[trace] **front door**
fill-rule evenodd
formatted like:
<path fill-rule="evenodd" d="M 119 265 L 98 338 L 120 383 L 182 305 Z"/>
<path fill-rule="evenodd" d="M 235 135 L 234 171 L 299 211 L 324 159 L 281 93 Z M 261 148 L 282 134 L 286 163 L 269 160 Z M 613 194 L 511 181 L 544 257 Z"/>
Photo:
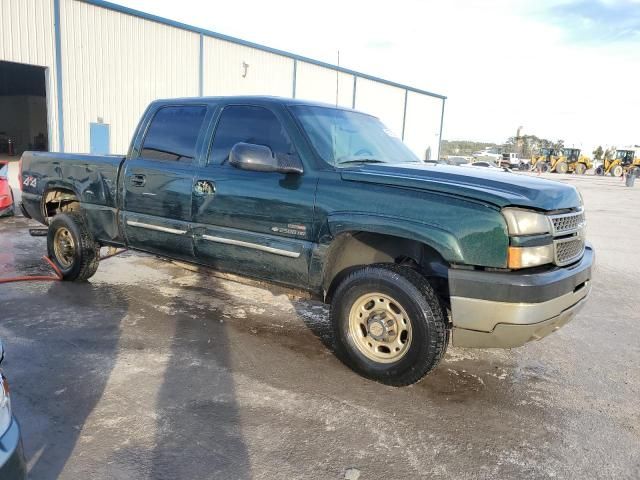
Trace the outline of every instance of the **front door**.
<path fill-rule="evenodd" d="M 230 150 L 236 143 L 243 142 L 268 146 L 276 156 L 296 155 L 295 149 L 276 113 L 266 107 L 245 105 L 233 105 L 224 108 L 219 118 L 207 162 L 196 171 L 193 207 L 193 221 L 195 253 L 198 260 L 221 270 L 267 279 L 304 288 L 308 282 L 308 268 L 313 236 L 313 209 L 317 178 L 308 170 L 301 174 L 287 174 L 241 170 L 231 166 L 228 161 Z"/>
<path fill-rule="evenodd" d="M 193 259 L 193 245 L 190 228 L 192 200 L 193 176 L 203 142 L 200 133 L 205 123 L 207 107 L 202 105 L 173 105 L 159 108 L 153 116 L 139 150 L 139 156 L 126 161 L 123 176 L 123 190 L 124 196 L 122 220 L 128 244 L 138 249 L 180 258 Z"/>

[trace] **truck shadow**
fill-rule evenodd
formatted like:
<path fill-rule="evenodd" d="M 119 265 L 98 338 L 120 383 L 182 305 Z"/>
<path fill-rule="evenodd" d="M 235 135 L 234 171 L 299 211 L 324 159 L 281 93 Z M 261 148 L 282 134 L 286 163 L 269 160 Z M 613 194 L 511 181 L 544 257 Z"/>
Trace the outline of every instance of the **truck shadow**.
<path fill-rule="evenodd" d="M 86 420 L 102 396 L 117 355 L 120 322 L 126 313 L 128 302 L 114 289 L 97 288 L 90 284 L 75 284 L 56 282 L 51 284 L 33 283 L 2 291 L 2 335 L 7 347 L 7 364 L 3 366 L 13 380 L 14 412 L 21 423 L 23 439 L 30 468 L 30 479 L 54 479 L 60 476 L 81 435 Z"/>
<path fill-rule="evenodd" d="M 230 357 L 230 339 L 220 310 L 206 305 L 206 301 L 198 298 L 199 293 L 187 289 L 169 300 L 167 307 L 174 325 L 174 333 L 170 343 L 170 354 L 165 368 L 162 385 L 158 388 L 155 410 L 157 416 L 155 446 L 151 455 L 150 478 L 193 478 L 250 478 L 249 454 L 243 438 L 239 409 L 236 399 L 233 369 Z M 198 282 L 202 282 L 210 295 L 219 280 L 212 277 L 196 275 Z"/>
<path fill-rule="evenodd" d="M 135 275 L 139 260 L 127 260 L 117 265 L 103 265 L 89 284 L 65 282 L 12 284 L 0 290 L 0 334 L 7 350 L 6 370 L 13 384 L 14 412 L 21 423 L 30 479 L 83 478 L 246 478 L 250 476 L 248 453 L 243 440 L 232 374 L 226 325 L 218 322 L 215 310 L 199 308 L 195 296 L 168 295 L 144 275 Z M 25 270 L 18 257 L 14 270 Z M 31 250 L 41 249 L 40 245 L 31 245 Z"/>

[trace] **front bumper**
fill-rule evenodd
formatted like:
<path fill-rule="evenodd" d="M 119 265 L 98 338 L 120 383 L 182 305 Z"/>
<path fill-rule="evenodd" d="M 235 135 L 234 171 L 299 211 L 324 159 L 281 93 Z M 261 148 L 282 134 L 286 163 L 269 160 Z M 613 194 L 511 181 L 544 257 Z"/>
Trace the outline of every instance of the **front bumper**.
<path fill-rule="evenodd" d="M 27 478 L 27 472 L 22 443 L 19 425 L 14 418 L 9 428 L 0 438 L 0 479 L 22 480 Z"/>
<path fill-rule="evenodd" d="M 453 328 L 452 341 L 454 346 L 485 348 L 514 348 L 534 340 L 539 340 L 569 322 L 584 305 L 591 288 L 591 272 L 594 260 L 594 252 L 591 246 L 587 245 L 584 256 L 577 264 L 540 273 L 488 272 L 450 269 L 449 282 Z"/>

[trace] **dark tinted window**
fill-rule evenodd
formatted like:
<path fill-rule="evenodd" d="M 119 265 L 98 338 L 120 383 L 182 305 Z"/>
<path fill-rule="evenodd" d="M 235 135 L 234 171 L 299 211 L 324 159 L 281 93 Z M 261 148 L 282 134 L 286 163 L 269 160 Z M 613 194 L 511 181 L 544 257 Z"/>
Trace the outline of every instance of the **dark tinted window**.
<path fill-rule="evenodd" d="M 293 153 L 293 148 L 288 136 L 281 124 L 274 114 L 266 108 L 251 106 L 231 106 L 224 109 L 217 126 L 209 158 L 209 164 L 220 164 L 227 161 L 231 148 L 237 143 L 242 142 L 268 146 L 276 156 Z"/>
<path fill-rule="evenodd" d="M 177 161 L 190 163 L 195 157 L 196 144 L 206 111 L 206 106 L 176 106 L 174 107 L 165 107 L 158 110 L 150 124 L 142 147 L 141 156 L 148 159 L 167 161 Z"/>

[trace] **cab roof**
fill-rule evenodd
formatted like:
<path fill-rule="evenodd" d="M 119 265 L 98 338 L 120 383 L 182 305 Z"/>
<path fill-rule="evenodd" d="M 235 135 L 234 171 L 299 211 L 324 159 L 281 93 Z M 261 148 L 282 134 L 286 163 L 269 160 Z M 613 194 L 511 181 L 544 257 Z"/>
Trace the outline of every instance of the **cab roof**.
<path fill-rule="evenodd" d="M 160 104 L 167 105 L 191 103 L 204 104 L 246 104 L 248 103 L 256 105 L 275 105 L 292 106 L 296 105 L 307 106 L 313 106 L 337 109 L 342 110 L 354 111 L 354 109 L 333 104 L 302 99 L 298 99 L 275 96 L 253 95 L 244 95 L 240 96 L 218 96 L 186 97 L 154 100 L 153 104 Z"/>

